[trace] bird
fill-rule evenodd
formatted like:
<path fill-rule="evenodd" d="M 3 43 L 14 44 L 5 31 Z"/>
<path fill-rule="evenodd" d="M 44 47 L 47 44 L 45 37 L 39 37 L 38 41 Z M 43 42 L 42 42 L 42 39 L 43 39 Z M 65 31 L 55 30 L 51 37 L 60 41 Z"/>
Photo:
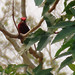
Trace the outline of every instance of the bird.
<path fill-rule="evenodd" d="M 21 17 L 20 20 L 21 18 L 20 24 L 19 22 L 17 29 L 18 27 L 19 38 L 21 41 L 22 44 L 24 40 L 24 38 L 20 37 L 20 33 L 23 34 L 25 34 L 30 30 L 26 23 L 26 17 Z"/>
<path fill-rule="evenodd" d="M 28 32 L 30 30 L 26 23 L 26 17 L 21 17 L 21 20 L 19 24 L 18 25 L 18 32 L 24 34 Z"/>

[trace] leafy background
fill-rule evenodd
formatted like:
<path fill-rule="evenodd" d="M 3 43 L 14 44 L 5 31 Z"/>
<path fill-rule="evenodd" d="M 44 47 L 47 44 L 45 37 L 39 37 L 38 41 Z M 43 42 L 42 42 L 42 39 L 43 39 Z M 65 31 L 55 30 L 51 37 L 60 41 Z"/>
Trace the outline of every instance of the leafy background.
<path fill-rule="evenodd" d="M 63 12 L 64 6 L 63 4 L 64 3 L 64 0 L 60 1 L 59 4 L 57 5 L 57 8 L 52 12 L 53 15 L 50 15 L 50 14 L 45 14 L 46 13 L 46 11 L 48 11 L 50 4 L 48 4 L 49 2 L 46 2 L 44 8 L 42 8 L 42 6 L 39 6 L 39 8 L 37 6 L 35 6 L 34 2 L 31 0 L 31 4 L 29 0 L 27 0 L 27 16 L 28 16 L 28 21 L 27 22 L 29 25 L 30 28 L 34 27 L 34 25 L 37 25 L 37 24 L 40 20 L 41 19 L 41 14 L 44 16 L 44 18 L 46 20 L 46 22 L 44 22 L 40 28 L 42 28 L 42 29 L 39 29 L 35 32 L 30 35 L 30 37 L 27 37 L 28 40 L 26 40 L 23 42 L 29 46 L 32 45 L 34 42 L 37 42 L 38 40 L 41 41 L 38 44 L 37 50 L 42 50 L 42 52 L 45 54 L 44 59 L 46 62 L 44 63 L 44 68 L 46 68 L 47 67 L 48 68 L 48 67 L 55 66 L 57 69 L 58 65 L 62 64 L 61 65 L 59 69 L 63 68 L 65 65 L 68 65 L 69 66 L 69 68 L 67 67 L 66 68 L 68 68 L 68 70 L 66 71 L 67 72 L 67 75 L 71 74 L 71 70 L 74 71 L 74 68 L 73 68 L 74 64 L 71 64 L 73 61 L 74 60 L 75 56 L 74 56 L 74 49 L 75 49 L 74 47 L 74 44 L 75 44 L 75 38 L 74 38 L 75 37 L 73 33 L 75 33 L 75 27 L 74 26 L 75 25 L 75 22 L 67 21 L 65 23 L 64 20 L 66 20 L 66 16 L 68 18 L 69 21 L 71 19 L 71 20 L 74 20 L 74 17 L 73 16 L 75 16 L 74 12 L 75 12 L 73 8 L 72 8 L 75 4 L 74 4 L 75 2 L 70 3 L 66 8 L 66 2 L 67 0 L 65 0 L 65 10 L 64 10 L 65 12 L 64 13 L 62 13 Z M 1 37 L 0 36 L 1 40 L 0 40 L 0 45 L 1 45 L 0 55 L 1 55 L 1 58 L 0 59 L 2 59 L 0 60 L 1 61 L 1 65 L 3 65 L 4 67 L 7 66 L 7 64 L 10 64 L 11 63 L 13 64 L 13 63 L 16 63 L 16 64 L 21 64 L 23 60 L 22 60 L 22 58 L 20 57 L 18 58 L 18 60 L 16 61 L 17 58 L 14 57 L 17 56 L 17 53 L 12 46 L 6 39 L 2 33 L 0 35 L 1 35 Z M 12 20 L 11 20 L 12 18 L 10 16 L 11 16 L 11 11 L 9 9 L 11 9 L 11 6 L 10 3 L 12 2 L 10 0 L 8 0 L 8 2 L 5 2 L 5 1 L 1 1 L 2 6 L 1 6 L 1 11 L 2 13 L 6 14 L 6 17 L 3 15 L 1 18 L 2 18 L 1 20 L 2 20 L 3 23 L 3 22 L 6 28 L 8 29 L 8 31 L 13 33 L 17 33 L 15 32 L 16 30 L 15 27 L 12 25 L 13 24 Z M 56 56 L 56 59 L 58 60 L 53 63 L 53 60 L 52 63 L 49 62 L 51 61 L 50 55 L 49 55 L 49 46 L 50 44 L 48 44 L 46 47 L 46 44 L 49 43 L 49 41 L 51 41 L 50 39 L 53 37 L 55 37 L 54 41 L 52 42 L 52 45 L 51 45 L 51 55 L 52 55 L 52 60 L 54 58 L 54 56 Z M 21 20 L 19 19 L 21 16 L 19 9 L 17 9 L 17 7 L 20 7 L 20 2 L 17 0 L 17 1 L 15 1 L 17 5 L 17 7 L 14 8 L 16 9 L 16 15 L 15 14 L 16 22 L 18 24 L 19 21 Z M 54 34 L 52 35 L 52 37 L 49 37 L 50 34 L 51 34 L 58 29 L 57 28 L 63 28 L 62 30 L 60 29 L 58 31 L 60 31 L 60 33 L 59 32 L 57 36 Z M 57 24 L 55 26 L 52 26 L 55 20 L 55 17 L 57 18 L 60 18 L 56 20 Z M 63 51 L 64 49 L 68 48 L 68 51 L 64 52 L 60 55 L 59 54 L 61 51 Z M 37 0 L 35 0 L 36 1 L 36 5 L 40 5 L 41 4 L 42 0 L 38 0 L 39 2 L 37 3 Z M 34 58 L 31 56 L 29 55 L 32 61 L 33 60 L 37 64 L 37 60 L 36 59 L 34 60 Z M 64 44 L 62 43 L 63 41 L 61 41 L 63 38 L 65 38 Z M 63 58 L 57 59 L 58 58 L 63 56 L 67 56 L 66 58 L 63 57 Z M 34 73 L 37 72 L 36 69 L 38 70 L 37 68 L 34 70 Z M 54 2 L 54 0 L 50 1 L 50 3 L 53 3 Z M 64 71 L 65 72 L 65 68 L 63 70 L 59 72 L 61 72 Z M 19 40 L 16 40 L 19 43 L 21 42 Z M 10 57 L 9 53 L 11 53 L 12 56 Z M 9 8 L 7 11 L 5 7 Z M 42 9 L 44 9 L 43 13 L 42 13 Z M 60 45 L 62 45 L 62 48 L 60 48 Z M 42 40 L 45 40 L 45 45 L 44 42 Z M 6 12 L 9 12 L 9 14 L 6 13 Z M 44 35 L 41 37 L 41 34 Z M 55 69 L 55 72 L 58 71 Z M 66 15 L 64 15 L 66 11 Z M 46 23 L 50 25 L 46 25 Z M 38 30 L 38 34 L 36 34 Z M 67 55 L 71 55 L 71 56 L 67 56 Z M 68 3 L 71 1 L 69 0 Z M 36 38 L 37 35 L 39 36 Z M 61 64 L 62 61 L 64 62 Z M 31 10 L 30 7 L 32 7 Z M 35 41 L 34 38 L 36 38 Z M 45 9 L 48 8 L 47 10 Z M 4 6 L 3 4 L 5 4 Z M 36 11 L 36 9 L 38 10 Z M 19 13 L 17 14 L 17 12 Z M 35 13 L 33 14 L 33 12 Z M 61 17 L 61 15 L 63 16 Z M 50 16 L 49 18 L 48 16 Z M 51 19 L 53 17 L 53 19 Z M 50 22 L 49 20 L 51 20 Z M 62 21 L 61 23 L 60 21 Z M 31 26 L 31 24 L 33 25 Z M 46 30 L 45 32 L 44 30 Z M 65 38 L 67 36 L 67 38 Z M 43 38 L 44 36 L 45 38 Z M 59 42 L 60 40 L 61 42 Z M 56 42 L 58 42 L 57 44 Z M 54 42 L 55 44 L 53 44 Z M 46 48 L 44 48 L 45 46 Z M 55 55 L 55 53 L 57 54 Z M 65 59 L 65 61 L 63 61 Z M 68 63 L 66 63 L 67 61 Z M 27 72 L 29 74 L 29 72 Z M 64 75 L 66 74 L 64 73 Z M 9 4 L 9 7 L 8 4 Z M 63 26 L 64 23 L 64 26 Z M 48 27 L 48 30 L 47 27 Z M 71 6 L 69 7 L 69 6 Z M 32 8 L 34 8 L 32 9 Z M 38 16 L 38 15 L 40 15 Z M 53 16 L 53 15 L 55 15 Z M 4 16 L 4 18 L 3 17 Z M 56 16 L 54 17 L 54 16 Z M 67 33 L 65 34 L 65 33 Z M 20 44 L 20 45 L 22 45 Z M 49 70 L 50 71 L 50 69 Z M 70 70 L 70 69 L 72 69 Z M 48 0 L 47 0 L 48 1 Z M 34 6 L 35 6 L 35 7 Z M 63 7 L 63 8 L 62 7 Z M 70 7 L 71 7 L 71 8 Z M 61 9 L 62 8 L 62 9 Z M 30 10 L 29 9 L 30 9 Z M 40 13 L 41 13 L 41 14 Z M 51 17 L 51 18 L 50 17 Z M 72 17 L 73 17 L 73 18 Z M 72 18 L 72 19 L 71 18 Z M 2 19 L 3 19 L 3 20 Z M 34 21 L 35 20 L 35 21 Z M 53 21 L 54 20 L 54 21 Z M 52 21 L 53 21 L 53 22 Z M 60 22 L 60 23 L 59 23 Z M 52 31 L 53 30 L 53 31 Z M 61 30 L 61 31 L 60 30 Z M 72 35 L 71 34 L 72 34 Z M 71 35 L 71 36 L 70 35 Z M 56 36 L 56 37 L 55 36 Z M 70 37 L 69 36 L 70 36 Z M 33 39 L 33 40 L 32 39 Z M 29 41 L 28 41 L 29 40 Z M 33 41 L 34 41 L 34 42 Z M 43 44 L 43 45 L 42 44 Z M 69 47 L 69 48 L 68 48 Z M 43 48 L 44 48 L 44 49 Z M 43 49 L 43 50 L 42 49 Z M 58 50 L 58 51 L 57 51 Z M 13 51 L 13 52 L 12 52 Z M 14 58 L 15 58 L 15 59 Z M 13 60 L 14 59 L 14 60 Z M 59 61 L 59 62 L 58 62 Z M 53 63 L 53 64 L 52 63 Z M 56 65 L 57 64 L 57 65 Z M 10 66 L 11 67 L 11 66 Z M 15 67 L 16 67 L 16 66 Z M 19 67 L 20 67 L 20 66 Z M 38 68 L 39 68 L 39 67 Z M 13 68 L 12 68 L 13 69 Z M 70 70 L 70 71 L 69 70 Z M 68 72 L 67 71 L 68 71 Z M 38 72 L 39 73 L 39 72 Z M 69 73 L 70 72 L 70 73 Z M 37 74 L 36 75 L 37 75 Z"/>

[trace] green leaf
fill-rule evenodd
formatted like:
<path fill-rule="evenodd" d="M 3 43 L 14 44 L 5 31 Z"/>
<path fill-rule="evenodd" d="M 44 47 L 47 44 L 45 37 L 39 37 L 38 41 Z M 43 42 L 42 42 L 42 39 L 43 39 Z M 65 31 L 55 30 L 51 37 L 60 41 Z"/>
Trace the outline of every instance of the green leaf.
<path fill-rule="evenodd" d="M 53 69 L 51 68 L 49 69 L 42 70 L 40 71 L 36 74 L 34 75 L 53 75 L 53 74 L 49 72 Z"/>
<path fill-rule="evenodd" d="M 64 10 L 65 11 L 68 13 L 70 12 L 68 12 L 71 7 L 75 6 L 75 1 L 71 1 L 66 7 Z"/>
<path fill-rule="evenodd" d="M 23 64 L 17 64 L 19 65 L 15 65 L 14 68 L 18 68 L 27 66 L 29 65 Z"/>
<path fill-rule="evenodd" d="M 66 17 L 70 20 L 71 19 L 73 15 L 71 11 L 70 12 L 70 7 L 71 9 L 74 5 L 75 7 L 75 1 L 71 1 L 65 8 L 64 11 L 66 11 Z"/>
<path fill-rule="evenodd" d="M 34 75 L 54 75 L 49 72 L 53 69 L 51 68 L 42 70 L 42 64 L 38 65 L 34 70 L 33 69 Z"/>
<path fill-rule="evenodd" d="M 67 1 L 69 0 L 65 0 L 64 3 L 65 8 L 67 5 Z"/>
<path fill-rule="evenodd" d="M 37 50 L 40 51 L 51 41 L 50 34 L 46 34 L 42 36 L 38 44 Z"/>
<path fill-rule="evenodd" d="M 75 75 L 75 72 L 73 72 L 73 75 Z"/>
<path fill-rule="evenodd" d="M 46 4 L 43 8 L 43 10 L 42 15 L 44 15 L 47 11 L 48 13 L 49 8 L 48 4 L 47 6 Z"/>
<path fill-rule="evenodd" d="M 0 72 L 4 71 L 3 70 L 2 66 L 0 66 Z"/>
<path fill-rule="evenodd" d="M 75 65 L 74 64 L 70 64 L 68 65 L 71 70 L 74 71 L 75 71 Z"/>
<path fill-rule="evenodd" d="M 71 48 L 72 46 L 72 56 L 74 61 L 75 59 L 75 41 L 73 42 Z"/>
<path fill-rule="evenodd" d="M 50 39 L 50 33 L 47 32 L 41 29 L 39 29 L 37 31 L 32 34 L 24 40 L 24 44 L 26 44 L 27 46 L 30 46 L 33 45 L 35 43 L 38 42 L 37 50 L 42 50 L 50 42 L 51 39 Z M 38 41 L 39 41 L 39 42 Z"/>
<path fill-rule="evenodd" d="M 75 40 L 75 34 L 69 41 L 62 45 L 62 46 L 56 53 L 55 57 L 59 55 L 60 53 L 61 52 L 68 47 L 70 47 L 70 45 L 72 45 L 72 44 Z"/>
<path fill-rule="evenodd" d="M 26 70 L 26 75 L 33 75 L 31 74 L 27 71 Z"/>
<path fill-rule="evenodd" d="M 36 5 L 39 6 L 43 1 L 44 0 L 34 0 Z"/>
<path fill-rule="evenodd" d="M 71 49 L 70 51 L 65 52 L 57 56 L 56 57 L 55 59 L 65 56 L 72 54 L 72 53 Z"/>
<path fill-rule="evenodd" d="M 73 16 L 72 13 L 71 14 L 67 14 L 65 15 L 66 19 L 71 20 Z"/>
<path fill-rule="evenodd" d="M 32 45 L 38 41 L 40 40 L 41 36 L 45 34 L 47 32 L 43 31 L 41 28 L 39 29 L 35 32 L 33 33 L 24 40 L 24 44 L 28 45 Z"/>
<path fill-rule="evenodd" d="M 46 21 L 47 25 L 47 27 L 52 27 L 50 26 L 54 25 L 56 19 L 55 16 L 51 15 L 53 14 L 47 13 L 44 15 L 44 20 Z"/>
<path fill-rule="evenodd" d="M 49 6 L 56 0 L 46 0 L 45 5 L 43 9 L 43 11 L 42 15 L 43 15 L 49 10 Z"/>
<path fill-rule="evenodd" d="M 69 26 L 75 25 L 75 21 L 60 21 L 60 22 L 50 28 L 63 28 Z"/>
<path fill-rule="evenodd" d="M 35 73 L 35 75 L 40 71 L 42 70 L 42 64 L 39 64 L 34 70 L 33 68 L 33 72 Z"/>
<path fill-rule="evenodd" d="M 61 64 L 59 68 L 59 70 L 60 70 L 67 65 L 71 64 L 73 61 L 73 60 L 72 56 L 68 57 L 61 63 Z"/>
<path fill-rule="evenodd" d="M 11 64 L 10 63 L 6 69 L 5 68 L 5 73 L 10 74 L 13 70 L 13 65 Z M 15 68 L 14 70 L 16 71 Z"/>
<path fill-rule="evenodd" d="M 75 9 L 74 8 L 70 8 L 70 10 L 75 17 Z"/>
<path fill-rule="evenodd" d="M 17 69 L 21 67 L 27 66 L 29 65 L 23 64 L 16 65 L 14 64 L 9 64 L 7 68 L 5 69 L 5 73 L 8 74 L 12 73 L 10 74 L 13 75 L 16 73 Z"/>
<path fill-rule="evenodd" d="M 64 29 L 60 31 L 60 34 L 59 32 L 55 38 L 52 43 L 54 43 L 58 42 L 62 40 L 68 36 L 73 35 L 71 34 L 75 33 L 75 26 L 71 26 L 71 27 L 64 28 Z"/>

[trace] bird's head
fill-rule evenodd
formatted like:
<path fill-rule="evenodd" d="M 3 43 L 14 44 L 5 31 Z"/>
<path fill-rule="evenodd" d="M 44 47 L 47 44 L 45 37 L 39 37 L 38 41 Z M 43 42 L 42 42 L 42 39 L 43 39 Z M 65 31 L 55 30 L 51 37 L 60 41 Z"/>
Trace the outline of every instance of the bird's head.
<path fill-rule="evenodd" d="M 21 22 L 25 22 L 26 21 L 26 17 L 21 17 Z"/>

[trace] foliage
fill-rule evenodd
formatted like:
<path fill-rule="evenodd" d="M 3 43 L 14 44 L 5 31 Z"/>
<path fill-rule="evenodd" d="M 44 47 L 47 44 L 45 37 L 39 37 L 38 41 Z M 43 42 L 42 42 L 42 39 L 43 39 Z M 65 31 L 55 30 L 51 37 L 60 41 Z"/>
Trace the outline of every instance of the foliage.
<path fill-rule="evenodd" d="M 69 55 L 71 55 L 67 57 L 61 64 L 59 68 L 59 70 L 60 70 L 67 65 L 74 71 L 74 67 L 75 68 L 72 63 L 75 61 L 75 21 L 70 20 L 73 18 L 71 17 L 75 17 L 75 10 L 74 5 L 75 7 L 75 1 L 71 1 L 71 2 L 67 4 L 67 1 L 69 0 L 65 0 L 64 3 L 65 8 L 64 9 L 62 13 L 66 12 L 66 14 L 61 16 L 61 18 L 57 18 L 57 19 L 52 16 L 55 16 L 51 14 L 47 14 L 50 6 L 53 2 L 54 3 L 55 0 L 46 0 L 45 4 L 43 8 L 43 12 L 42 14 L 44 18 L 44 19 L 46 22 L 48 30 L 46 31 L 45 31 L 41 29 L 39 29 L 28 37 L 27 37 L 25 41 L 24 40 L 25 45 L 28 40 L 28 44 L 31 45 L 37 42 L 38 42 L 37 46 L 37 50 L 41 51 L 49 42 L 51 42 L 52 39 L 50 38 L 52 33 L 53 35 L 54 33 L 54 32 L 60 28 L 62 28 L 61 32 L 60 30 L 59 32 L 56 36 L 52 42 L 52 44 L 56 43 L 57 42 L 61 42 L 59 41 L 64 40 L 63 44 L 60 49 L 56 52 L 55 59 L 65 56 Z M 40 5 L 43 1 L 41 0 L 41 2 L 40 2 L 37 0 L 35 0 L 36 5 Z M 60 53 L 64 50 L 67 49 L 67 51 L 61 54 Z"/>
<path fill-rule="evenodd" d="M 75 20 L 72 20 L 72 18 L 75 18 L 75 0 L 70 2 L 70 3 L 67 4 L 67 1 L 69 0 L 64 0 L 64 9 L 62 13 L 66 12 L 64 13 L 66 14 L 59 17 L 61 18 L 56 18 L 52 13 L 48 13 L 49 10 L 55 2 L 57 0 L 34 0 L 36 6 L 40 6 L 44 1 L 43 11 L 42 12 L 42 16 L 46 23 L 47 27 L 47 31 L 43 30 L 42 28 L 38 28 L 35 32 L 31 33 L 30 34 L 30 35 L 26 37 L 23 43 L 24 44 L 29 47 L 30 47 L 34 44 L 37 43 L 37 46 L 36 51 L 37 51 L 41 52 L 50 42 L 51 44 L 51 45 L 61 41 L 63 40 L 64 41 L 60 49 L 59 48 L 55 55 L 55 59 L 57 59 L 64 56 L 67 56 L 61 64 L 58 70 L 60 71 L 61 69 L 67 65 L 73 72 L 73 75 L 75 74 L 75 64 L 72 63 L 75 62 Z M 54 75 L 50 72 L 53 70 L 54 66 L 51 65 L 52 68 L 46 69 L 42 69 L 42 64 L 39 64 L 36 68 L 32 70 L 32 73 L 31 73 L 28 69 L 25 74 L 20 74 L 17 72 L 20 67 L 25 67 L 29 66 L 24 64 L 14 65 L 10 64 L 9 66 L 4 69 L 0 66 L 0 70 L 1 74 L 2 75 L 5 73 L 5 74 L 14 75 L 32 75 L 33 72 L 34 75 Z M 56 32 L 56 36 L 53 40 L 52 35 L 60 28 L 62 29 L 57 33 Z M 8 21 L 4 18 L 4 20 L 2 22 L 6 25 L 8 25 Z M 3 7 L 4 12 L 8 13 L 7 12 L 7 11 L 9 12 L 10 10 L 5 11 Z M 16 14 L 19 10 L 18 8 L 18 11 L 16 6 L 15 9 L 16 10 L 17 10 Z M 64 52 L 66 48 L 67 51 L 62 53 L 63 50 Z M 18 15 L 16 15 L 16 17 L 17 19 L 17 16 L 20 16 Z M 5 4 L 8 5 L 8 2 Z M 53 62 L 52 60 L 51 64 Z M 18 13 L 20 14 L 20 12 Z"/>
<path fill-rule="evenodd" d="M 34 74 L 35 75 L 54 75 L 51 73 L 50 72 L 52 69 L 53 68 L 45 69 L 42 70 L 42 64 L 41 64 L 39 65 L 33 70 Z"/>
<path fill-rule="evenodd" d="M 7 66 L 4 70 L 0 65 L 0 69 L 1 75 L 8 74 L 9 75 L 33 75 L 27 71 L 26 72 L 26 73 L 21 74 L 23 73 L 20 74 L 18 71 L 18 69 L 21 67 L 25 67 L 29 65 L 21 64 L 17 65 L 13 64 L 9 64 L 8 67 Z M 49 72 L 53 69 L 51 68 L 42 70 L 42 64 L 41 64 L 39 65 L 34 69 L 33 70 L 33 74 L 36 75 L 50 75 L 48 74 L 53 75 L 53 74 Z"/>
<path fill-rule="evenodd" d="M 13 64 L 9 64 L 4 70 L 0 65 L 0 69 L 1 75 L 7 74 L 10 75 L 27 75 L 25 74 L 21 74 L 16 71 L 21 67 L 29 66 L 28 65 L 22 64 L 17 65 Z"/>

